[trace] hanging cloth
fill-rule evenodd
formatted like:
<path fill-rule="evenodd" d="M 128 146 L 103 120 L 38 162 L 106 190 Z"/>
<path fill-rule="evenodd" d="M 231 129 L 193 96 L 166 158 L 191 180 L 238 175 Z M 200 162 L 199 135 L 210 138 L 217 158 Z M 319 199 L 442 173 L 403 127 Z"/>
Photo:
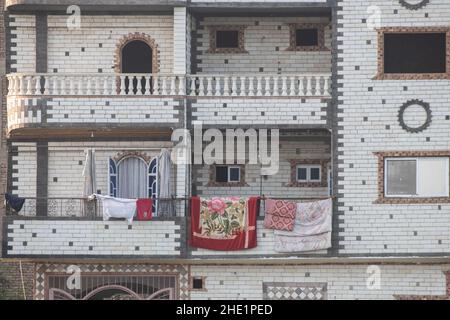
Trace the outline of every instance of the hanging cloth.
<path fill-rule="evenodd" d="M 259 197 L 242 198 L 236 197 L 206 199 L 197 197 L 191 198 L 191 228 L 190 245 L 194 247 L 220 251 L 232 251 L 249 249 L 257 246 L 256 225 L 257 216 L 259 211 Z"/>
<path fill-rule="evenodd" d="M 140 221 L 148 221 L 152 219 L 152 211 L 153 203 L 152 199 L 138 199 L 136 203 L 137 211 L 137 220 Z"/>
<path fill-rule="evenodd" d="M 7 193 L 5 195 L 6 204 L 16 212 L 19 213 L 22 209 L 24 205 L 25 201 L 25 198 L 18 197 L 18 196 Z"/>

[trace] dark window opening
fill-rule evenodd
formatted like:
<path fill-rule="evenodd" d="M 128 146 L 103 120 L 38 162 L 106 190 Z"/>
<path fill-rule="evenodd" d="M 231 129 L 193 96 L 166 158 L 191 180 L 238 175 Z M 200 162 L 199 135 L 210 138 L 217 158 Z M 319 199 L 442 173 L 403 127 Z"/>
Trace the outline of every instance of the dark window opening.
<path fill-rule="evenodd" d="M 239 48 L 239 31 L 216 31 L 216 48 Z"/>
<path fill-rule="evenodd" d="M 123 47 L 122 52 L 121 61 L 121 72 L 127 74 L 133 73 L 144 74 L 151 74 L 153 70 L 152 69 L 152 65 L 153 53 L 151 48 L 148 44 L 143 41 L 137 40 L 128 43 Z M 141 81 L 142 93 L 144 93 L 148 85 L 148 80 L 144 77 L 133 77 L 131 80 L 128 76 L 125 81 L 126 93 L 128 94 L 130 90 L 135 94 L 137 93 L 138 81 Z"/>
<path fill-rule="evenodd" d="M 318 40 L 318 29 L 314 28 L 310 28 L 312 29 L 297 29 L 296 32 L 296 45 L 297 47 L 302 46 L 317 46 L 319 45 Z"/>
<path fill-rule="evenodd" d="M 217 166 L 216 169 L 216 182 L 224 183 L 228 182 L 228 167 L 224 166 Z"/>
<path fill-rule="evenodd" d="M 240 168 L 230 168 L 229 173 L 229 181 L 232 182 L 239 182 L 240 180 Z"/>
<path fill-rule="evenodd" d="M 409 73 L 413 74 L 428 73 L 446 73 L 446 33 L 388 33 L 384 35 L 384 73 Z"/>
<path fill-rule="evenodd" d="M 195 289 L 203 289 L 203 278 L 199 277 L 194 277 L 192 280 L 192 288 Z"/>

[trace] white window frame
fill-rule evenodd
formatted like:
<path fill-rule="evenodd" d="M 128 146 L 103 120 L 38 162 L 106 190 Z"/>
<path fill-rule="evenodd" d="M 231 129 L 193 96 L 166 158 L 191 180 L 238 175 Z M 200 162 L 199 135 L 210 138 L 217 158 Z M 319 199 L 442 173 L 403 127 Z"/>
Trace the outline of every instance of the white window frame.
<path fill-rule="evenodd" d="M 424 196 L 418 194 L 419 182 L 419 175 L 420 177 L 419 168 L 419 164 L 420 160 L 433 159 L 445 159 L 447 168 L 446 181 L 445 186 L 446 184 L 446 189 L 443 195 L 425 196 L 428 198 L 433 198 L 450 197 L 449 173 L 450 175 L 449 158 L 450 157 L 440 156 L 438 157 L 386 157 L 384 160 L 384 198 L 423 198 Z M 416 161 L 416 191 L 414 195 L 392 195 L 387 194 L 388 187 L 387 170 L 388 167 L 387 164 L 388 161 Z"/>
<path fill-rule="evenodd" d="M 241 181 L 241 168 L 238 166 L 228 166 L 228 183 L 237 183 Z M 237 181 L 233 180 L 232 182 L 231 177 L 231 170 L 233 169 L 237 169 L 239 174 L 238 180 Z"/>
<path fill-rule="evenodd" d="M 322 180 L 322 166 L 320 165 L 306 165 L 300 164 L 296 166 L 296 178 L 297 182 L 303 183 L 312 182 L 321 182 Z M 306 180 L 302 180 L 298 178 L 298 170 L 300 169 L 306 169 L 307 171 L 307 178 Z M 311 177 L 311 169 L 319 169 L 319 179 L 315 180 L 312 180 Z"/>

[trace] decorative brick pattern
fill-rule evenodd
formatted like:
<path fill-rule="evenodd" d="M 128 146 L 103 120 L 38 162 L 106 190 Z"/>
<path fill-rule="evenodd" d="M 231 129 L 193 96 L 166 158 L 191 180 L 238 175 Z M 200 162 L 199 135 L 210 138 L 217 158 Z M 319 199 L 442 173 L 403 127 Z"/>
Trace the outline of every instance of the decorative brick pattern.
<path fill-rule="evenodd" d="M 401 198 L 385 197 L 385 158 L 392 157 L 450 157 L 450 151 L 392 151 L 388 152 L 377 152 L 373 153 L 378 157 L 378 199 L 374 202 L 377 204 L 420 204 L 443 203 L 450 203 L 450 197 L 417 198 Z"/>
<path fill-rule="evenodd" d="M 189 300 L 189 273 L 185 266 L 169 265 L 132 264 L 82 264 L 76 265 L 81 269 L 81 273 L 98 274 L 98 275 L 116 273 L 123 275 L 130 274 L 128 275 L 147 273 L 151 273 L 156 275 L 173 274 L 178 274 L 178 289 L 176 293 L 176 297 L 181 300 Z M 35 300 L 43 300 L 48 298 L 47 276 L 51 274 L 65 274 L 69 265 L 59 264 L 37 264 L 36 266 L 35 283 Z"/>
<path fill-rule="evenodd" d="M 399 112 L 398 119 L 399 117 L 399 123 L 402 128 L 408 132 L 413 133 L 417 133 L 421 132 L 425 130 L 429 127 L 431 123 L 432 117 L 431 109 L 429 104 L 423 101 L 415 99 L 416 100 L 410 100 L 401 106 Z M 426 113 L 426 118 L 424 122 L 421 126 L 415 127 L 411 127 L 406 124 L 404 118 L 404 114 L 407 108 L 414 105 L 418 105 L 422 107 Z"/>
<path fill-rule="evenodd" d="M 209 35 L 210 33 L 209 41 L 210 49 L 206 52 L 211 53 L 231 54 L 235 53 L 249 53 L 245 49 L 245 32 L 246 26 L 241 26 L 224 25 L 218 26 L 220 25 L 209 26 Z M 216 47 L 216 39 L 217 31 L 238 31 L 238 47 L 234 48 L 220 48 Z"/>
<path fill-rule="evenodd" d="M 425 80 L 448 79 L 450 78 L 450 27 L 383 27 L 378 29 L 377 28 L 378 38 L 378 72 L 376 78 L 378 80 Z M 390 73 L 388 74 L 384 72 L 384 35 L 387 33 L 446 33 L 446 73 L 417 74 L 394 74 Z"/>
<path fill-rule="evenodd" d="M 289 24 L 289 34 L 290 46 L 285 50 L 290 51 L 329 51 L 325 44 L 325 28 L 329 26 L 327 24 L 307 23 L 296 23 L 292 24 Z M 318 45 L 314 46 L 297 46 L 296 39 L 296 31 L 299 29 L 317 29 L 318 33 Z"/>
<path fill-rule="evenodd" d="M 265 300 L 326 300 L 327 287 L 327 283 L 284 283 L 263 283 L 263 287 L 264 297 Z"/>
<path fill-rule="evenodd" d="M 407 9 L 412 10 L 417 10 L 422 8 L 426 6 L 431 1 L 427 0 L 423 0 L 419 2 L 416 0 L 399 0 L 399 3 Z"/>

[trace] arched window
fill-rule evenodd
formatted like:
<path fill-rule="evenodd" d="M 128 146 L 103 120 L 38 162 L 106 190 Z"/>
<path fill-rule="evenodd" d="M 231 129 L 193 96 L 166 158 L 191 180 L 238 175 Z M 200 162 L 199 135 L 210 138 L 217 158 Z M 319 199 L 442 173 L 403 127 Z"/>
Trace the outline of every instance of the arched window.
<path fill-rule="evenodd" d="M 117 194 L 118 198 L 126 198 L 130 199 L 137 198 L 144 198 L 148 197 L 148 188 L 147 181 L 148 167 L 146 163 L 143 159 L 136 157 L 128 157 L 123 159 L 118 163 L 117 170 L 118 179 Z"/>
<path fill-rule="evenodd" d="M 153 56 L 153 52 L 151 47 L 145 42 L 141 40 L 134 40 L 127 43 L 122 49 L 121 58 L 122 58 L 121 65 L 121 73 L 134 73 L 149 74 L 153 72 L 152 68 Z"/>

